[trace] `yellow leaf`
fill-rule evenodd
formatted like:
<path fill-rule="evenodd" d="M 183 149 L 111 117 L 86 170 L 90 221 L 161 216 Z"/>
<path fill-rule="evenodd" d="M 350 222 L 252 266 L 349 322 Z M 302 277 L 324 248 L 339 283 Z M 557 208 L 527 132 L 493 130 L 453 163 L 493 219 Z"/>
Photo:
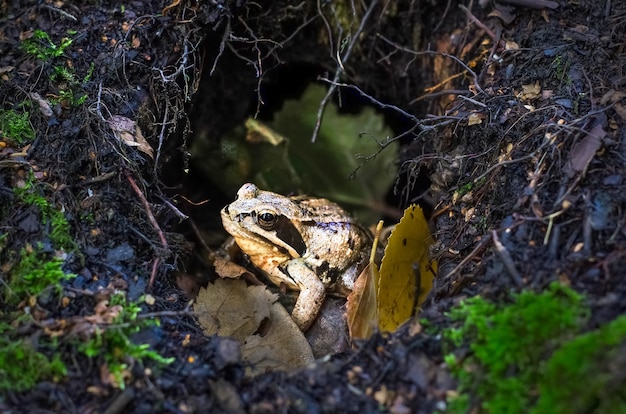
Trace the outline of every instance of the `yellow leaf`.
<path fill-rule="evenodd" d="M 402 218 L 391 234 L 382 260 L 378 285 L 378 314 L 380 331 L 394 331 L 401 324 L 411 317 L 415 311 L 424 301 L 427 295 L 431 290 L 438 263 L 429 261 L 428 254 L 429 248 L 433 242 L 427 223 L 420 207 L 414 204 L 406 209 Z"/>
<path fill-rule="evenodd" d="M 286 138 L 272 129 L 266 125 L 252 118 L 248 118 L 245 123 L 245 126 L 247 130 L 246 141 L 254 143 L 263 143 L 261 142 L 269 143 L 275 146 L 279 145 L 287 140 Z"/>

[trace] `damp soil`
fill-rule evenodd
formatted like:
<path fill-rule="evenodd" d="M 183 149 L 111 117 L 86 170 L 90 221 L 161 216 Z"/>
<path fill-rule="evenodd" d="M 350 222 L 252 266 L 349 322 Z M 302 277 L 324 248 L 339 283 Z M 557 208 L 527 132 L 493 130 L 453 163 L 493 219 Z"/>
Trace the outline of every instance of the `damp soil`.
<path fill-rule="evenodd" d="M 4 123 L 0 135 L 0 272 L 4 288 L 0 311 L 5 322 L 19 328 L 11 335 L 50 356 L 57 353 L 67 366 L 67 376 L 42 380 L 28 390 L 0 395 L 0 412 L 25 412 L 432 412 L 442 410 L 455 385 L 443 361 L 440 337 L 408 327 L 355 344 L 354 349 L 324 358 L 309 368 L 294 373 L 272 372 L 248 379 L 234 340 L 204 336 L 191 311 L 179 274 L 199 285 L 214 275 L 206 249 L 215 250 L 225 238 L 217 212 L 234 194 L 222 194 L 212 183 L 221 177 L 202 177 L 188 153 L 194 141 L 214 142 L 252 115 L 264 120 L 312 82 L 339 85 L 332 97 L 348 113 L 369 105 L 383 114 L 402 145 L 398 157 L 400 175 L 387 200 L 390 208 L 400 210 L 417 200 L 430 211 L 440 272 L 422 314 L 436 328 L 448 326 L 445 312 L 464 298 L 478 295 L 495 300 L 525 288 L 540 291 L 555 279 L 586 295 L 591 310 L 590 327 L 600 326 L 626 311 L 626 289 L 622 277 L 626 264 L 625 193 L 626 127 L 626 4 L 617 1 L 417 2 L 307 2 L 234 0 L 101 2 L 58 1 L 0 2 L 0 111 L 27 112 L 33 136 L 19 141 Z M 76 328 L 98 309 L 117 289 L 133 301 L 148 294 L 152 300 L 142 304 L 142 312 L 161 323 L 134 334 L 133 341 L 146 344 L 174 362 L 162 368 L 148 359 L 127 368 L 124 389 L 112 385 L 104 355 L 78 353 Z M 77 276 L 62 282 L 59 294 L 47 294 L 14 303 L 4 299 L 20 253 L 37 248 L 47 257 L 61 257 L 63 270 Z M 30 186 L 68 221 L 71 248 L 60 249 L 45 208 L 16 195 L 15 189 Z"/>

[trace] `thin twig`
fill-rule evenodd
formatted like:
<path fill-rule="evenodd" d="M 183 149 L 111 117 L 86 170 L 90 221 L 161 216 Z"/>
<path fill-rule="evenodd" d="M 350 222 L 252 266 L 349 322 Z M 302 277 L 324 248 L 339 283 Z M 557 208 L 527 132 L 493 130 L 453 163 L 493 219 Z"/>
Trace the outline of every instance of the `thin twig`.
<path fill-rule="evenodd" d="M 231 33 L 231 22 L 230 17 L 226 16 L 227 21 L 225 30 L 219 46 L 218 54 L 215 59 L 209 74 L 209 76 L 213 76 L 215 70 L 217 66 L 218 62 L 224 51 L 226 43 Z"/>
<path fill-rule="evenodd" d="M 168 249 L 168 244 L 166 239 L 152 212 L 148 202 L 144 195 L 137 185 L 135 181 L 127 170 L 125 174 L 131 186 L 136 193 L 140 199 L 143 205 L 149 220 L 151 224 L 157 233 L 161 241 L 163 249 Z"/>
<path fill-rule="evenodd" d="M 79 20 L 76 17 L 69 13 L 56 7 L 48 5 L 42 5 L 39 7 L 45 8 L 54 12 L 56 12 L 69 19 L 75 22 Z"/>
<path fill-rule="evenodd" d="M 405 117 L 417 123 L 420 123 L 420 119 L 413 115 L 394 105 L 384 103 L 380 101 L 368 94 L 361 90 L 358 86 L 344 83 L 339 83 L 335 80 L 331 80 L 323 77 L 317 79 L 328 83 L 332 86 L 328 91 L 337 87 L 342 87 L 352 89 L 359 93 L 363 97 L 367 99 L 372 103 L 382 109 L 391 109 L 398 112 Z"/>
<path fill-rule="evenodd" d="M 491 39 L 496 43 L 504 47 L 504 41 L 498 38 L 496 34 L 477 18 L 473 15 L 469 9 L 463 5 L 459 5 L 459 9 L 460 8 L 464 11 L 469 19 L 488 34 Z"/>
<path fill-rule="evenodd" d="M 324 114 L 325 109 L 330 99 L 336 88 L 336 85 L 344 71 L 344 64 L 349 58 L 354 47 L 358 41 L 368 19 L 372 13 L 377 3 L 377 0 L 372 0 L 367 10 L 362 19 L 359 27 L 350 42 L 343 56 L 338 60 L 334 78 L 333 79 L 325 97 L 321 100 L 315 125 L 310 142 L 315 142 L 319 133 Z M 340 55 L 338 51 L 336 55 Z"/>
<path fill-rule="evenodd" d="M 515 283 L 519 287 L 523 286 L 523 281 L 521 276 L 517 270 L 510 254 L 504 245 L 500 242 L 496 231 L 494 229 L 492 232 L 492 238 L 496 252 L 499 257 L 503 263 L 507 271 Z"/>
<path fill-rule="evenodd" d="M 387 43 L 405 52 L 419 56 L 420 55 L 433 55 L 445 57 L 453 60 L 460 64 L 466 71 L 472 75 L 473 79 L 473 84 L 477 91 L 484 94 L 483 90 L 480 86 L 478 82 L 478 76 L 467 64 L 457 57 L 453 55 L 447 53 L 434 51 L 416 51 L 405 47 L 396 43 L 380 34 L 377 34 L 377 36 Z"/>
<path fill-rule="evenodd" d="M 158 272 L 159 262 L 160 264 L 160 259 L 159 257 L 155 257 L 153 261 L 152 269 L 151 270 L 151 274 L 148 285 L 148 288 L 152 288 L 153 285 L 155 280 L 156 280 L 156 276 Z"/>
<path fill-rule="evenodd" d="M 488 234 L 476 245 L 476 246 L 469 255 L 464 258 L 449 272 L 445 276 L 441 278 L 442 281 L 446 281 L 461 270 L 469 261 L 473 259 L 478 252 L 487 245 L 488 241 L 491 239 Z"/>

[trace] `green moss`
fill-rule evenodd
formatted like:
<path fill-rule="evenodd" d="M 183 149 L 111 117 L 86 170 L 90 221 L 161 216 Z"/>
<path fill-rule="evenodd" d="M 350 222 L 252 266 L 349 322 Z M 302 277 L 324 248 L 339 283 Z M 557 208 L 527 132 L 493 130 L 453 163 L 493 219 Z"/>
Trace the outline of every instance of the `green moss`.
<path fill-rule="evenodd" d="M 67 371 L 58 354 L 50 359 L 44 354 L 34 349 L 31 344 L 24 340 L 12 340 L 3 335 L 0 338 L 0 391 L 5 391 L 10 390 L 19 392 L 30 389 L 40 381 L 46 379 L 58 380 L 62 377 L 66 376 Z"/>
<path fill-rule="evenodd" d="M 47 61 L 53 58 L 61 56 L 72 43 L 72 39 L 66 38 L 61 39 L 59 44 L 54 43 L 47 33 L 39 29 L 35 30 L 30 38 L 23 41 L 21 45 L 21 49 L 28 54 L 35 56 L 38 60 Z"/>
<path fill-rule="evenodd" d="M 461 326 L 444 331 L 444 336 L 452 345 L 469 347 L 471 353 L 462 359 L 450 353 L 446 357 L 446 361 L 459 382 L 460 398 L 450 401 L 449 412 L 460 413 L 475 412 L 498 413 L 529 413 L 537 403 L 537 412 L 566 413 L 578 411 L 561 410 L 557 402 L 567 404 L 574 395 L 579 395 L 578 387 L 583 387 L 591 381 L 595 371 L 600 368 L 585 365 L 580 362 L 594 355 L 607 355 L 607 342 L 597 341 L 599 333 L 583 341 L 584 335 L 576 337 L 585 325 L 589 314 L 580 295 L 570 289 L 555 283 L 546 291 L 539 294 L 527 291 L 512 296 L 512 302 L 506 305 L 497 305 L 478 297 L 469 299 L 449 313 L 450 318 Z M 614 336 L 613 343 L 626 339 L 622 330 L 618 328 L 609 328 Z M 584 397 L 587 402 L 600 397 L 599 389 L 594 391 L 586 388 L 593 395 Z M 579 377 L 579 382 L 571 385 L 565 379 Z M 626 412 L 626 405 L 622 402 L 621 411 Z M 572 344 L 584 343 L 588 348 Z M 582 376 L 591 376 L 585 382 Z"/>
<path fill-rule="evenodd" d="M 626 346 L 626 315 L 623 315 L 596 330 L 581 335 L 556 350 L 543 369 L 543 374 L 539 381 L 539 400 L 532 413 L 537 414 L 559 413 L 580 414 L 588 413 L 617 414 L 626 412 Z"/>
<path fill-rule="evenodd" d="M 62 211 L 49 203 L 47 199 L 40 193 L 32 178 L 30 178 L 23 188 L 15 188 L 14 192 L 19 201 L 23 202 L 24 204 L 37 206 L 41 215 L 42 222 L 45 226 L 49 226 L 48 237 L 55 248 L 61 250 L 70 251 L 76 249 L 76 244 L 70 234 L 70 226 Z"/>
<path fill-rule="evenodd" d="M 39 295 L 47 288 L 51 286 L 58 287 L 61 280 L 74 277 L 73 274 L 66 273 L 61 269 L 64 262 L 62 258 L 53 256 L 38 249 L 34 249 L 29 246 L 20 250 L 20 255 L 16 263 L 11 270 L 9 282 L 6 286 L 6 292 L 5 296 L 8 303 L 13 303 L 18 302 L 26 297 Z"/>
<path fill-rule="evenodd" d="M 0 112 L 0 138 L 7 141 L 9 145 L 24 145 L 33 141 L 35 137 L 35 133 L 30 123 L 28 111 L 20 113 L 14 110 L 5 110 Z"/>
<path fill-rule="evenodd" d="M 125 378 L 129 378 L 131 365 L 138 362 L 143 363 L 149 359 L 160 365 L 165 365 L 173 362 L 174 358 L 165 358 L 155 351 L 150 349 L 149 344 L 135 344 L 130 337 L 141 330 L 158 325 L 158 320 L 139 318 L 140 308 L 139 302 L 129 302 L 122 293 L 116 293 L 111 298 L 108 310 L 112 312 L 119 312 L 111 324 L 98 324 L 92 338 L 79 344 L 79 350 L 89 357 L 96 357 L 101 356 L 110 374 L 113 385 L 123 389 L 125 385 Z"/>
<path fill-rule="evenodd" d="M 15 188 L 14 193 L 18 201 L 29 206 L 34 206 L 40 215 L 43 226 L 52 249 L 48 248 L 44 249 L 45 240 L 34 246 L 27 244 L 19 252 L 15 251 L 4 252 L 0 250 L 3 254 L 3 260 L 14 263 L 9 272 L 8 283 L 0 285 L 0 290 L 4 291 L 4 296 L 9 303 L 16 303 L 30 296 L 37 296 L 50 286 L 58 287 L 61 281 L 75 275 L 65 273 L 62 268 L 64 263 L 63 254 L 52 250 L 67 251 L 75 249 L 75 243 L 70 234 L 70 226 L 62 211 L 49 203 L 47 199 L 39 193 L 38 188 L 31 176 L 22 188 Z M 0 236 L 1 241 L 7 236 Z"/>
<path fill-rule="evenodd" d="M 94 69 L 94 65 L 92 64 L 86 74 L 82 81 L 82 83 L 77 80 L 77 77 L 73 69 L 63 66 L 55 66 L 53 69 L 53 73 L 51 79 L 59 81 L 58 87 L 59 89 L 58 94 L 49 100 L 54 105 L 60 104 L 64 107 L 79 107 L 87 100 L 88 96 L 84 91 L 82 87 L 84 83 L 88 82 L 92 77 Z"/>

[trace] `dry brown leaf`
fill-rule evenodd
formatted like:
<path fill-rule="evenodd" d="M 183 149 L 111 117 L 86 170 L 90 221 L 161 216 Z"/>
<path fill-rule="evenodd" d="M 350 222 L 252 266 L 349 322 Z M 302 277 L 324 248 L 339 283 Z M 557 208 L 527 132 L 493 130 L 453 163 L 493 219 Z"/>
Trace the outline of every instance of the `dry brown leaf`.
<path fill-rule="evenodd" d="M 313 361 L 314 357 L 310 346 L 305 337 L 286 310 L 280 304 L 276 303 L 271 307 L 270 325 L 267 333 L 263 336 L 257 334 L 247 338 L 241 348 L 242 359 L 250 365 L 246 370 L 247 376 L 253 376 L 271 370 L 283 370 L 290 371 L 304 367 Z"/>
<path fill-rule="evenodd" d="M 625 107 L 619 103 L 615 103 L 614 108 L 616 112 L 621 118 L 622 120 L 626 120 L 626 107 Z"/>
<path fill-rule="evenodd" d="M 374 331 L 377 325 L 377 306 L 376 293 L 377 291 L 376 282 L 379 278 L 378 266 L 374 263 L 369 263 L 356 280 L 353 290 L 347 299 L 346 310 L 346 315 L 349 334 L 351 339 L 366 339 L 370 337 Z"/>
<path fill-rule="evenodd" d="M 530 84 L 522 85 L 522 88 L 521 99 L 526 100 L 533 100 L 539 97 L 541 93 L 541 87 L 538 81 L 537 80 L 534 84 Z"/>
<path fill-rule="evenodd" d="M 378 266 L 375 262 L 376 252 L 378 248 L 378 243 L 383 231 L 383 222 L 381 219 L 378 223 L 374 232 L 375 238 L 373 242 L 368 265 L 363 270 L 356 280 L 353 290 L 347 299 L 346 310 L 346 318 L 350 339 L 366 339 L 370 337 L 378 326 L 378 294 L 380 275 Z M 382 239 L 388 240 L 388 235 Z"/>
<path fill-rule="evenodd" d="M 270 309 L 278 296 L 268 291 L 265 286 L 248 286 L 243 280 L 219 279 L 199 291 L 194 307 L 195 311 L 198 312 L 198 319 L 204 331 L 208 335 L 230 336 L 240 341 L 244 340 L 258 330 L 263 320 L 270 318 Z"/>
<path fill-rule="evenodd" d="M 31 92 L 30 94 L 29 92 L 29 97 L 33 100 L 38 103 L 40 111 L 44 116 L 48 118 L 52 117 L 54 113 L 53 112 L 48 101 L 45 99 L 41 97 L 41 95 L 35 92 Z"/>
<path fill-rule="evenodd" d="M 124 368 L 115 374 L 111 373 L 107 364 L 106 363 L 100 366 L 100 379 L 103 385 L 110 386 L 116 388 L 122 388 L 133 377 L 129 368 Z"/>
<path fill-rule="evenodd" d="M 303 334 L 283 306 L 276 302 L 278 296 L 272 293 L 264 286 L 248 286 L 243 280 L 229 279 L 219 279 L 214 283 L 209 285 L 199 293 L 194 309 L 198 314 L 198 318 L 205 334 L 210 335 L 231 336 L 241 342 L 242 359 L 252 366 L 247 372 L 251 375 L 270 369 L 280 369 L 289 370 L 302 367 L 313 360 L 313 355 L 310 347 Z M 261 329 L 263 334 L 258 334 Z"/>
<path fill-rule="evenodd" d="M 575 145 L 565 166 L 565 173 L 571 178 L 577 173 L 585 170 L 597 151 L 601 148 L 602 140 L 606 134 L 601 123 L 597 123 L 587 134 L 584 139 Z"/>
<path fill-rule="evenodd" d="M 108 121 L 108 123 L 115 135 L 118 139 L 128 146 L 135 147 L 140 151 L 152 158 L 154 158 L 153 149 L 144 137 L 139 127 L 136 122 L 126 117 L 119 115 L 113 115 Z"/>
<path fill-rule="evenodd" d="M 267 143 L 276 146 L 286 141 L 286 138 L 266 125 L 252 118 L 248 118 L 245 123 L 246 131 L 247 129 L 246 138 L 246 142 L 257 143 Z"/>
<path fill-rule="evenodd" d="M 468 126 L 479 124 L 481 124 L 485 116 L 483 114 L 476 112 L 472 112 L 468 117 Z"/>
<path fill-rule="evenodd" d="M 506 41 L 505 44 L 505 50 L 519 50 L 519 46 L 516 42 L 512 41 Z"/>
<path fill-rule="evenodd" d="M 215 271 L 220 278 L 238 278 L 245 274 L 249 274 L 250 273 L 246 268 L 236 264 L 231 261 L 218 256 L 215 256 L 214 263 Z"/>
<path fill-rule="evenodd" d="M 626 92 L 618 91 L 612 89 L 608 91 L 601 97 L 600 102 L 600 104 L 603 106 L 608 104 L 617 102 L 626 97 Z"/>

